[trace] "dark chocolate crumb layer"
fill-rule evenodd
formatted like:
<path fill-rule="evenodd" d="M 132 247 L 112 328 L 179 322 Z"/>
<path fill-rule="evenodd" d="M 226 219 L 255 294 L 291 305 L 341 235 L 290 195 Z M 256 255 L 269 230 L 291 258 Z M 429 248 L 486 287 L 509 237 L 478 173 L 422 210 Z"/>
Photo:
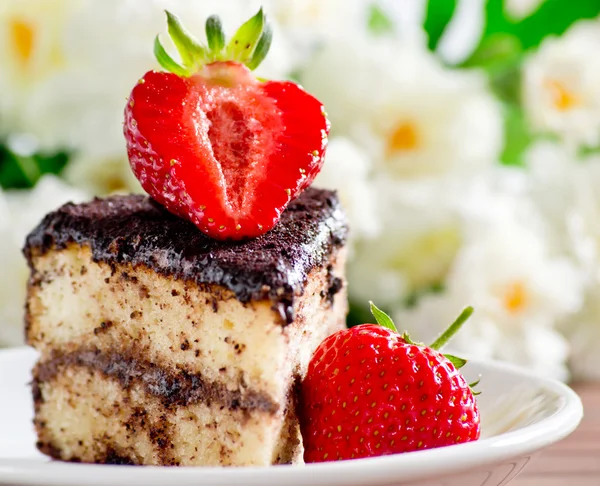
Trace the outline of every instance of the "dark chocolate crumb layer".
<path fill-rule="evenodd" d="M 222 242 L 207 237 L 192 224 L 170 213 L 151 199 L 140 195 L 115 196 L 78 205 L 70 203 L 47 215 L 27 238 L 24 252 L 31 266 L 32 256 L 43 254 L 54 249 L 62 249 L 71 243 L 90 246 L 94 260 L 113 264 L 122 263 L 143 264 L 162 274 L 203 284 L 216 284 L 231 290 L 241 302 L 270 299 L 288 324 L 293 321 L 293 302 L 295 297 L 302 294 L 309 272 L 314 268 L 326 263 L 333 250 L 345 244 L 347 236 L 347 223 L 336 194 L 330 191 L 309 188 L 297 199 L 291 203 L 274 229 L 260 237 L 242 242 Z"/>
<path fill-rule="evenodd" d="M 114 448 L 108 444 L 106 451 L 99 452 L 94 463 L 101 464 L 127 466 L 134 466 L 138 465 L 133 458 L 116 453 Z M 62 451 L 50 443 L 38 441 L 36 446 L 40 452 L 54 459 L 74 463 L 79 463 L 84 462 L 78 457 L 63 458 Z M 105 439 L 105 443 L 110 442 Z"/>
<path fill-rule="evenodd" d="M 114 449 L 110 448 L 106 451 L 106 456 L 102 462 L 102 463 L 106 464 L 115 465 L 135 465 L 135 462 L 131 458 L 118 454 Z M 77 462 L 79 461 L 74 461 Z"/>
<path fill-rule="evenodd" d="M 174 371 L 167 370 L 153 363 L 137 358 L 134 354 L 128 355 L 117 353 L 104 353 L 97 349 L 81 349 L 68 353 L 56 353 L 48 359 L 37 364 L 33 374 L 33 395 L 35 403 L 39 404 L 43 400 L 40 390 L 40 384 L 51 380 L 66 368 L 74 366 L 97 370 L 110 378 L 117 380 L 124 389 L 134 384 L 141 384 L 148 394 L 158 397 L 165 407 L 186 406 L 201 401 L 209 405 L 213 403 L 231 410 L 258 411 L 274 414 L 279 410 L 279 404 L 275 403 L 268 394 L 253 390 L 229 390 L 224 383 L 207 382 L 201 375 L 188 373 L 182 370 Z"/>

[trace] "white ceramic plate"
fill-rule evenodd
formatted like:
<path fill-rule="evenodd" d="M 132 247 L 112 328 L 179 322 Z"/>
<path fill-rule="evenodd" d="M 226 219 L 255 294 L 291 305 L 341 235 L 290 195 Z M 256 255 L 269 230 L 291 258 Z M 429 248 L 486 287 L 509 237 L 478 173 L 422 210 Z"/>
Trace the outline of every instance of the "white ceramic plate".
<path fill-rule="evenodd" d="M 32 408 L 29 386 L 29 371 L 37 357 L 33 350 L 23 349 L 0 351 L 0 484 L 48 486 L 167 486 L 235 486 L 239 485 L 272 486 L 392 486 L 396 485 L 425 486 L 504 486 L 519 473 L 537 451 L 565 437 L 575 429 L 583 415 L 581 402 L 572 390 L 557 382 L 539 378 L 518 368 L 498 363 L 471 361 L 464 369 L 468 379 L 473 380 L 481 375 L 479 404 L 482 417 L 482 438 L 477 442 L 400 455 L 304 466 L 281 466 L 266 468 L 163 468 L 74 464 L 51 461 L 35 449 L 35 436 L 32 426 Z"/>

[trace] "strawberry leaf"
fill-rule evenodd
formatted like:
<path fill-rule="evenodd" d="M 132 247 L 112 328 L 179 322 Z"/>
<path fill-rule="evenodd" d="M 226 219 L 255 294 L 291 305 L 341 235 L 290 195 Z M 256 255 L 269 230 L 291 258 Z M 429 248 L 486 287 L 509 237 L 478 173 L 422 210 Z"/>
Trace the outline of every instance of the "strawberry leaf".
<path fill-rule="evenodd" d="M 261 7 L 257 14 L 251 18 L 240 27 L 227 46 L 227 58 L 233 60 L 244 63 L 250 60 L 262 35 L 265 22 L 265 16 Z"/>
<path fill-rule="evenodd" d="M 371 301 L 369 303 L 371 312 L 376 320 L 378 324 L 397 333 L 397 329 L 391 317 L 381 310 Z"/>
<path fill-rule="evenodd" d="M 481 381 L 481 377 L 479 377 L 476 381 L 469 384 L 468 386 L 472 388 L 476 387 L 480 382 Z"/>
<path fill-rule="evenodd" d="M 162 67 L 168 71 L 183 77 L 188 77 L 198 72 L 207 64 L 217 61 L 234 61 L 244 64 L 252 70 L 256 69 L 265 58 L 271 45 L 273 32 L 261 8 L 256 14 L 242 25 L 227 45 L 225 35 L 220 18 L 215 15 L 211 16 L 206 20 L 205 29 L 208 46 L 201 44 L 183 25 L 178 17 L 170 12 L 166 11 L 169 35 L 181 58 L 181 62 L 177 62 L 169 55 L 158 37 L 155 39 L 154 50 L 155 56 Z"/>
<path fill-rule="evenodd" d="M 408 344 L 413 345 L 421 345 L 422 347 L 422 344 L 414 342 L 410 337 L 408 333 L 406 332 L 405 331 L 402 335 L 403 340 Z"/>
<path fill-rule="evenodd" d="M 467 360 L 448 354 L 443 355 L 454 365 L 457 370 L 463 367 L 467 362 Z"/>
<path fill-rule="evenodd" d="M 183 65 L 189 70 L 198 69 L 206 60 L 208 56 L 206 50 L 182 24 L 178 17 L 166 10 L 168 30 L 170 36 L 181 57 Z"/>
<path fill-rule="evenodd" d="M 479 376 L 479 378 L 475 381 L 469 384 L 468 385 L 471 390 L 473 395 L 476 396 L 480 395 L 481 393 L 481 391 L 475 391 L 474 388 L 479 384 L 481 380 L 481 376 Z"/>
<path fill-rule="evenodd" d="M 214 15 L 207 19 L 205 27 L 208 46 L 213 56 L 220 53 L 225 46 L 225 35 L 223 30 L 221 21 L 219 17 Z"/>
<path fill-rule="evenodd" d="M 272 41 L 273 33 L 271 25 L 268 23 L 266 23 L 263 30 L 262 34 L 254 51 L 250 60 L 246 64 L 249 69 L 253 70 L 257 68 L 265 58 L 270 48 Z"/>
<path fill-rule="evenodd" d="M 189 76 L 189 71 L 171 58 L 162 45 L 158 34 L 155 39 L 154 48 L 154 54 L 160 66 L 169 72 L 176 74 L 183 77 Z"/>

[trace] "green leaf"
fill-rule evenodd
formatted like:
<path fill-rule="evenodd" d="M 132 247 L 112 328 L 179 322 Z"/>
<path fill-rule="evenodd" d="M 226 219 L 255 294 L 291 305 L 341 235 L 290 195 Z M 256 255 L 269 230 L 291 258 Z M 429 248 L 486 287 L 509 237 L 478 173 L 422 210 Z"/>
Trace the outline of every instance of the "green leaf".
<path fill-rule="evenodd" d="M 505 71 L 519 65 L 522 60 L 523 54 L 523 48 L 520 39 L 513 34 L 503 33 L 495 33 L 482 40 L 480 44 L 467 60 L 460 66 L 464 68 L 482 68 L 491 75 Z"/>
<path fill-rule="evenodd" d="M 457 0 L 428 0 L 427 4 L 424 24 L 424 28 L 428 36 L 428 45 L 431 50 L 435 50 L 445 30 L 452 18 L 457 6 Z"/>
<path fill-rule="evenodd" d="M 207 19 L 205 27 L 208 45 L 213 54 L 219 53 L 225 46 L 225 35 L 223 30 L 221 21 L 219 17 L 214 14 Z"/>
<path fill-rule="evenodd" d="M 490 35 L 496 33 L 514 33 L 514 29 L 510 27 L 514 24 L 507 17 L 504 10 L 504 4 L 505 0 L 486 0 L 485 3 L 484 13 L 485 23 L 483 35 L 481 41 L 482 42 Z"/>
<path fill-rule="evenodd" d="M 521 105 L 521 70 L 519 64 L 516 63 L 512 66 L 507 66 L 505 70 L 490 73 L 490 88 L 499 99 L 510 105 Z"/>
<path fill-rule="evenodd" d="M 375 2 L 369 5 L 367 25 L 370 32 L 377 35 L 389 33 L 394 31 L 394 23 L 382 8 Z"/>
<path fill-rule="evenodd" d="M 166 10 L 169 35 L 181 57 L 181 62 L 175 61 L 168 53 L 157 36 L 154 46 L 155 57 L 163 68 L 180 76 L 189 76 L 198 71 L 208 62 L 228 60 L 244 63 L 251 69 L 257 68 L 267 55 L 272 42 L 273 32 L 261 8 L 256 14 L 242 25 L 231 40 L 225 47 L 226 39 L 220 18 L 216 16 L 212 16 L 207 19 L 205 26 L 208 47 L 203 46 L 191 33 L 187 31 L 177 16 Z"/>
<path fill-rule="evenodd" d="M 467 361 L 467 360 L 448 354 L 444 354 L 445 358 L 449 360 L 455 367 L 457 370 L 460 369 L 466 365 Z"/>
<path fill-rule="evenodd" d="M 595 155 L 600 155 L 600 145 L 595 147 L 591 146 L 587 147 L 587 146 L 580 147 L 577 151 L 577 158 L 581 160 L 589 157 Z"/>
<path fill-rule="evenodd" d="M 519 106 L 513 105 L 505 105 L 505 146 L 501 157 L 501 161 L 504 165 L 515 166 L 524 166 L 525 162 L 523 158 L 526 150 L 534 139 L 530 126 L 526 119 L 523 111 Z"/>
<path fill-rule="evenodd" d="M 561 35 L 575 22 L 582 19 L 588 19 L 597 17 L 600 13 L 600 1 L 596 0 L 546 0 L 535 13 L 528 17 L 518 24 L 517 33 L 524 47 L 529 48 L 538 45 L 545 36 L 552 35 Z"/>
<path fill-rule="evenodd" d="M 416 307 L 421 299 L 428 295 L 433 294 L 438 294 L 444 291 L 446 286 L 441 282 L 436 282 L 426 287 L 418 289 L 412 292 L 406 296 L 403 303 L 406 308 L 412 308 Z"/>
<path fill-rule="evenodd" d="M 240 27 L 227 46 L 227 58 L 233 60 L 244 63 L 251 59 L 257 45 L 262 35 L 265 22 L 265 17 L 261 6 L 257 14 L 255 15 Z"/>
<path fill-rule="evenodd" d="M 479 384 L 481 380 L 481 376 L 479 376 L 479 377 L 476 381 L 469 384 L 467 385 L 471 388 L 473 388 L 475 387 Z"/>
<path fill-rule="evenodd" d="M 272 28 L 270 24 L 266 23 L 263 30 L 262 34 L 250 60 L 246 64 L 249 69 L 254 70 L 260 65 L 267 55 L 270 48 L 272 42 L 273 34 Z"/>
<path fill-rule="evenodd" d="M 69 157 L 67 153 L 61 152 L 50 154 L 36 154 L 29 156 L 24 156 L 18 155 L 10 151 L 7 147 L 0 145 L 0 187 L 7 189 L 21 189 L 30 188 L 34 186 L 42 175 L 47 174 L 52 174 L 59 175 L 67 164 Z"/>
<path fill-rule="evenodd" d="M 492 90 L 504 104 L 505 115 L 504 120 L 505 146 L 500 158 L 504 165 L 523 166 L 523 154 L 534 138 L 521 107 L 521 64 L 525 53 L 520 40 L 515 34 L 499 33 L 494 33 L 482 41 L 472 56 L 461 66 L 467 68 L 483 68 L 489 76 L 489 83 Z"/>
<path fill-rule="evenodd" d="M 166 10 L 168 31 L 171 38 L 181 57 L 183 65 L 189 71 L 197 69 L 205 62 L 208 56 L 205 49 L 183 25 L 178 17 Z"/>
<path fill-rule="evenodd" d="M 371 300 L 369 303 L 371 312 L 379 325 L 398 333 L 397 329 L 390 316 L 383 311 L 378 308 Z"/>
<path fill-rule="evenodd" d="M 164 68 L 167 71 L 178 75 L 184 77 L 189 76 L 190 73 L 189 70 L 182 66 L 171 58 L 162 45 L 158 34 L 155 39 L 154 48 L 154 54 L 160 66 Z"/>
<path fill-rule="evenodd" d="M 482 68 L 489 76 L 490 88 L 502 101 L 512 104 L 520 104 L 521 80 L 521 65 L 525 54 L 519 39 L 511 34 L 498 33 L 492 35 L 481 43 L 481 44 L 468 60 L 463 63 L 461 67 L 468 68 Z"/>
<path fill-rule="evenodd" d="M 60 175 L 67 164 L 70 158 L 68 153 L 63 151 L 50 154 L 46 153 L 38 153 L 33 157 L 36 164 L 37 164 L 40 175 L 49 174 Z"/>
<path fill-rule="evenodd" d="M 518 38 L 524 50 L 538 46 L 544 38 L 550 35 L 561 35 L 574 23 L 582 19 L 591 19 L 600 15 L 600 0 L 546 0 L 533 14 L 519 21 L 512 20 L 505 11 L 504 0 L 487 0 L 485 7 L 485 27 L 480 44 L 484 43 L 491 36 L 499 33 L 510 34 Z"/>
<path fill-rule="evenodd" d="M 429 347 L 435 350 L 439 350 L 447 344 L 455 334 L 459 331 L 463 324 L 467 321 L 474 311 L 473 307 L 470 306 L 465 308 L 452 324 L 433 342 Z"/>
<path fill-rule="evenodd" d="M 409 336 L 408 332 L 404 332 L 402 335 L 403 340 L 408 344 L 422 346 L 422 344 L 421 343 L 417 343 L 411 339 L 410 334 Z"/>

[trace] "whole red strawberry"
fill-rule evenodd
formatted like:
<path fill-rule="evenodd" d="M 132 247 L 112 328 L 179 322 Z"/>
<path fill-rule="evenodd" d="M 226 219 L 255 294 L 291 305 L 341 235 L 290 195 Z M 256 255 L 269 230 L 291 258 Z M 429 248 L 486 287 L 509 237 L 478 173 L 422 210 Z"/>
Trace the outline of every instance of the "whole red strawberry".
<path fill-rule="evenodd" d="M 429 347 L 414 343 L 406 334 L 400 335 L 389 317 L 371 304 L 372 312 L 380 325 L 366 324 L 338 332 L 324 340 L 314 354 L 301 388 L 300 424 L 305 448 L 304 457 L 306 463 L 360 458 L 420 450 L 477 440 L 480 433 L 480 418 L 473 391 L 457 369 L 464 365 L 465 361 L 450 355 L 444 356 L 437 350 L 446 343 L 472 313 L 472 308 L 467 308 L 445 333 Z"/>
<path fill-rule="evenodd" d="M 275 225 L 289 202 L 311 184 L 323 164 L 329 126 L 321 103 L 293 82 L 260 81 L 250 73 L 265 58 L 271 42 L 272 32 L 261 10 L 242 26 L 227 45 L 218 17 L 210 17 L 206 24 L 208 46 L 203 46 L 186 31 L 177 17 L 167 12 L 169 34 L 181 57 L 179 64 L 166 53 L 157 36 L 154 55 L 168 72 L 148 72 L 133 90 L 126 108 L 124 130 L 131 167 L 147 193 L 170 211 L 193 222 L 201 231 L 216 239 L 240 239 L 263 234 Z"/>

